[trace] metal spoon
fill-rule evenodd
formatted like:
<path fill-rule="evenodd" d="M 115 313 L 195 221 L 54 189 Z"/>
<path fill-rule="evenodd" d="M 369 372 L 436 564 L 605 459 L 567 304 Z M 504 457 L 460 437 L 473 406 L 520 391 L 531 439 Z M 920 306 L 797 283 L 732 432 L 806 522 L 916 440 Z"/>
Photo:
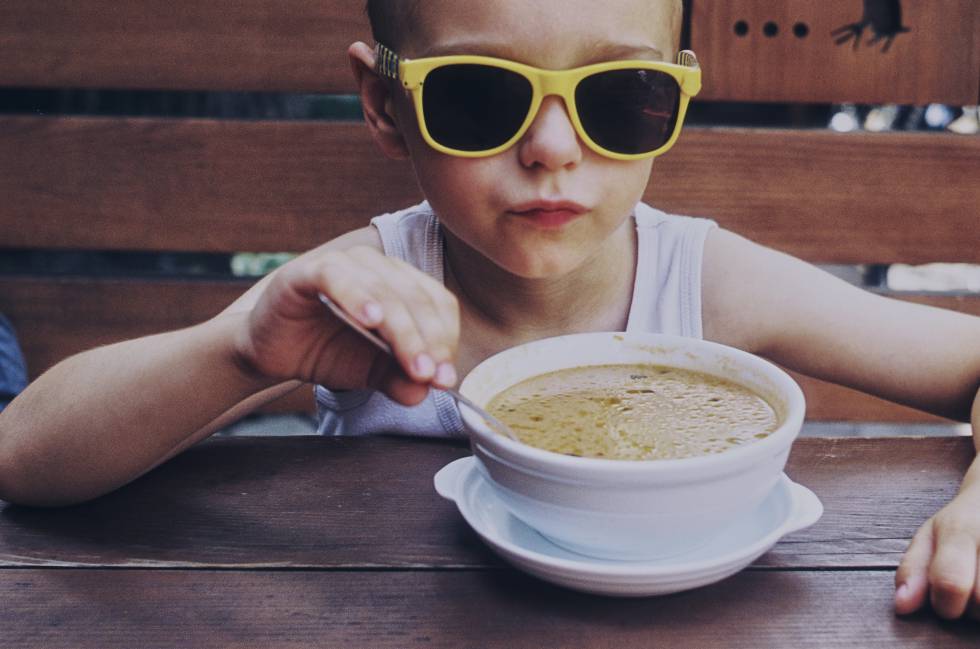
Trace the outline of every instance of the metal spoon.
<path fill-rule="evenodd" d="M 383 340 L 358 322 L 325 294 L 320 293 L 319 298 L 322 303 L 329 308 L 334 315 L 390 356 L 394 356 L 391 347 Z M 508 426 L 472 401 L 453 388 L 432 388 L 442 390 L 451 396 L 460 404 L 464 405 L 482 417 L 493 430 L 516 441 L 520 441 L 516 435 Z"/>

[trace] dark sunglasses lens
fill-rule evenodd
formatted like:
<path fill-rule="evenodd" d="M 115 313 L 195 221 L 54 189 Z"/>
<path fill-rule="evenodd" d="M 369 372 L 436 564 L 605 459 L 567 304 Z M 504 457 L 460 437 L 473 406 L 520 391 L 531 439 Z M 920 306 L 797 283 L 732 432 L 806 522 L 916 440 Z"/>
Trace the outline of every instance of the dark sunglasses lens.
<path fill-rule="evenodd" d="M 576 106 L 584 129 L 598 145 L 613 152 L 625 154 L 639 154 L 651 152 L 665 144 L 673 133 L 679 112 L 680 89 L 673 77 L 660 71 L 640 69 L 626 69 L 597 73 L 582 80 L 576 88 Z"/>
<path fill-rule="evenodd" d="M 444 146 L 463 151 L 485 151 L 502 145 L 516 133 L 526 118 L 532 97 L 532 87 L 526 78 L 511 71 L 484 65 L 461 64 L 441 67 L 430 72 L 425 78 L 422 95 L 424 120 L 431 137 Z"/>

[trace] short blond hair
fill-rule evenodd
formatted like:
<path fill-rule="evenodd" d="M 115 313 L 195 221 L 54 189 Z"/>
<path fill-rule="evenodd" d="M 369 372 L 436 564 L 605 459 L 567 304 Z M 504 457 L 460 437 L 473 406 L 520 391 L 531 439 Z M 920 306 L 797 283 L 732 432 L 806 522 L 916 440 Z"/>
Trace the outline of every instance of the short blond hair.
<path fill-rule="evenodd" d="M 418 16 L 421 0 L 367 0 L 366 11 L 375 41 L 382 43 L 396 51 L 402 48 L 408 35 L 414 31 L 415 22 Z M 671 30 L 675 40 L 675 46 L 679 43 L 682 26 L 684 5 L 683 0 L 673 0 L 673 9 L 671 19 Z"/>
<path fill-rule="evenodd" d="M 405 37 L 413 31 L 413 27 L 419 10 L 420 0 L 367 0 L 366 9 L 375 42 L 380 42 L 397 51 L 404 45 Z"/>

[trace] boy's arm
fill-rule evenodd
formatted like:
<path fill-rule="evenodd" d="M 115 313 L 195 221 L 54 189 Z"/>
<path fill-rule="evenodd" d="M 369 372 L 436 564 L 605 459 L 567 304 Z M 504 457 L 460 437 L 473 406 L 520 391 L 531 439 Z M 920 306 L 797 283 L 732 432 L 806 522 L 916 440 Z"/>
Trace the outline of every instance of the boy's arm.
<path fill-rule="evenodd" d="M 972 423 L 975 447 L 980 451 L 980 318 L 950 311 L 893 300 L 858 289 L 802 261 L 755 244 L 726 231 L 714 231 L 706 243 L 704 273 L 704 337 L 755 352 L 795 370 L 940 415 Z M 958 617 L 966 611 L 980 618 L 980 584 L 978 560 L 980 545 L 980 460 L 974 460 L 956 497 L 918 530 L 896 575 L 896 610 L 903 614 L 920 608 L 928 598 L 942 617 Z"/>
<path fill-rule="evenodd" d="M 253 374 L 236 363 L 232 341 L 246 314 L 227 314 L 191 328 L 105 346 L 66 359 L 33 382 L 0 415 L 0 499 L 32 505 L 58 505 L 89 499 L 130 481 L 187 446 L 207 436 L 218 427 L 208 425 L 244 399 L 271 386 L 269 381 Z"/>
<path fill-rule="evenodd" d="M 704 271 L 704 337 L 763 355 L 796 371 L 959 421 L 969 421 L 971 408 L 980 384 L 980 318 L 880 296 L 851 285 L 807 263 L 759 245 L 724 230 L 712 231 L 706 243 Z"/>
<path fill-rule="evenodd" d="M 271 400 L 284 395 L 303 384 L 298 381 L 270 381 L 240 363 L 234 342 L 249 312 L 272 279 L 274 273 L 257 282 L 212 320 L 185 329 L 121 342 L 89 350 L 63 360 L 32 382 L 0 415 L 0 499 L 34 505 L 61 505 L 86 500 L 125 484 Z M 376 234 L 357 231 L 320 247 L 376 244 Z"/>
<path fill-rule="evenodd" d="M 96 348 L 64 360 L 40 377 L 0 413 L 0 499 L 26 504 L 52 505 L 83 501 L 121 486 L 265 402 L 311 380 L 341 388 L 374 385 L 402 403 L 418 403 L 433 383 L 448 386 L 456 381 L 451 365 L 458 333 L 458 313 L 454 297 L 432 279 L 401 262 L 384 256 L 376 229 L 370 227 L 343 236 L 293 260 L 256 284 L 220 315 L 207 322 L 186 329 Z M 396 351 L 397 365 L 330 314 L 317 298 L 323 291 L 382 334 Z"/>

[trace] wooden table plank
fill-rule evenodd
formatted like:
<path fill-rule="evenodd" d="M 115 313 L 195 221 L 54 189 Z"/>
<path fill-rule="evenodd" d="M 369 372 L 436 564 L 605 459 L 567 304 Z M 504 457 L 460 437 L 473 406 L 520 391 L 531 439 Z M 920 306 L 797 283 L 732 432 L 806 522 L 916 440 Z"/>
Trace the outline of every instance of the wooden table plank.
<path fill-rule="evenodd" d="M 962 477 L 974 456 L 972 440 L 966 437 L 935 438 L 847 439 L 799 439 L 795 444 L 785 471 L 791 478 L 811 488 L 824 502 L 825 513 L 817 525 L 789 536 L 760 560 L 757 565 L 825 567 L 844 565 L 855 567 L 896 567 L 912 536 L 921 524 L 955 495 Z"/>
<path fill-rule="evenodd" d="M 980 639 L 980 626 L 968 622 L 944 623 L 926 613 L 899 619 L 892 612 L 892 575 L 884 571 L 744 572 L 722 582 L 693 591 L 655 598 L 619 599 L 581 594 L 552 586 L 515 571 L 241 571 L 0 569 L 0 631 L 6 649 L 45 647 L 240 647 L 545 647 L 746 647 L 821 647 L 975 647 Z"/>
<path fill-rule="evenodd" d="M 56 510 L 1 506 L 0 513 L 0 566 L 240 567 L 257 568 L 415 568 L 494 567 L 502 564 L 464 523 L 453 505 L 434 494 L 432 475 L 445 464 L 469 453 L 463 442 L 385 437 L 360 439 L 307 437 L 217 439 L 204 443 L 115 493 L 83 505 Z M 876 567 L 893 569 L 916 527 L 950 498 L 974 452 L 968 438 L 876 439 L 803 439 L 797 440 L 786 472 L 815 491 L 825 504 L 825 513 L 818 525 L 788 537 L 757 563 L 762 567 Z"/>

